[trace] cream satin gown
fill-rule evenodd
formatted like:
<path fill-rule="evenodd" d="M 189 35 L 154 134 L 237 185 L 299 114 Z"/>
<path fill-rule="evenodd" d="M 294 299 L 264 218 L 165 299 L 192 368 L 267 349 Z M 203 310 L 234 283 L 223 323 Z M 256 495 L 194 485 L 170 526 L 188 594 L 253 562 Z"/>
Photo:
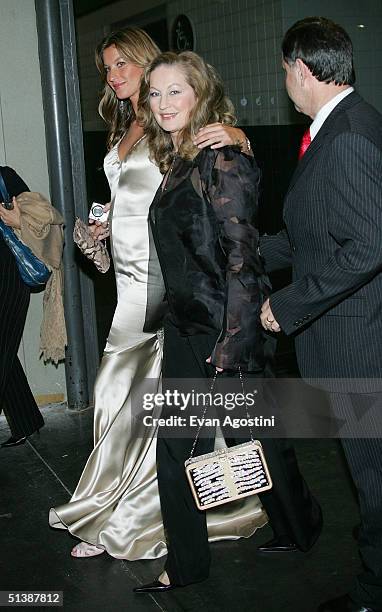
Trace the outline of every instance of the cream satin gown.
<path fill-rule="evenodd" d="M 156 558 L 166 554 L 166 543 L 164 535 L 156 473 L 156 429 L 146 427 L 131 418 L 131 396 L 135 386 L 140 384 L 147 378 L 156 380 L 156 389 L 160 390 L 162 351 L 160 334 L 143 332 L 143 326 L 147 323 L 148 295 L 157 295 L 157 304 L 150 303 L 151 313 L 161 305 L 164 293 L 161 277 L 149 277 L 149 257 L 157 259 L 150 242 L 148 220 L 148 210 L 162 177 L 157 167 L 150 162 L 144 137 L 134 147 L 123 162 L 119 161 L 117 144 L 106 156 L 104 166 L 111 190 L 111 245 L 117 285 L 118 302 L 95 385 L 94 448 L 87 462 L 70 502 L 50 510 L 49 522 L 52 527 L 65 529 L 81 540 L 102 547 L 114 558 L 131 560 Z M 209 512 L 207 521 L 210 541 L 251 536 L 256 529 L 266 523 L 266 517 L 256 495 L 234 504 L 229 504 Z"/>

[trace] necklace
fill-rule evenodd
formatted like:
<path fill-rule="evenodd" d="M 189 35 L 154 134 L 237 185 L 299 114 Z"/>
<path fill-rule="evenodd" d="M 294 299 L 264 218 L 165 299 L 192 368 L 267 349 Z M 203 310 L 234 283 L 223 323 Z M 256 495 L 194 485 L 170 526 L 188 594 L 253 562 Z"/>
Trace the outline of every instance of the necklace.
<path fill-rule="evenodd" d="M 162 191 L 166 191 L 169 183 L 170 178 L 172 174 L 176 158 L 176 156 L 173 157 L 173 158 L 170 166 L 165 177 L 165 182 Z"/>

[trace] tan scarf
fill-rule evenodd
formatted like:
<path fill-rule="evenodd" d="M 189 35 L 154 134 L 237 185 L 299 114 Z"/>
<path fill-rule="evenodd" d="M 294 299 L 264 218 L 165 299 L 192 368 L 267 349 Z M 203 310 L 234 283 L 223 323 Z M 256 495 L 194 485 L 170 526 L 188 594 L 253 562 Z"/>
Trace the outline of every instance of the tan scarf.
<path fill-rule="evenodd" d="M 32 251 L 52 272 L 45 289 L 43 300 L 43 317 L 40 332 L 40 354 L 45 362 L 49 360 L 56 364 L 65 358 L 65 348 L 67 340 L 63 301 L 63 273 L 62 262 L 63 240 L 63 219 L 59 212 L 39 193 L 31 192 L 23 192 L 16 198 L 20 208 L 21 218 L 21 229 L 15 231 L 20 240 L 29 247 Z"/>

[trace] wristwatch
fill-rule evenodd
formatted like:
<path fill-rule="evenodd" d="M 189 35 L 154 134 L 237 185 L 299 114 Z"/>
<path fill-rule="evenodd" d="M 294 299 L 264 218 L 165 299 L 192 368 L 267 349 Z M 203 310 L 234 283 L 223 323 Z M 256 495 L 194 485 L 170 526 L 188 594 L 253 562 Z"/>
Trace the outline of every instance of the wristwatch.
<path fill-rule="evenodd" d="M 240 151 L 243 153 L 249 153 L 251 150 L 251 145 L 250 141 L 248 137 L 246 137 L 242 140 L 238 139 L 234 142 L 235 146 L 240 147 Z"/>

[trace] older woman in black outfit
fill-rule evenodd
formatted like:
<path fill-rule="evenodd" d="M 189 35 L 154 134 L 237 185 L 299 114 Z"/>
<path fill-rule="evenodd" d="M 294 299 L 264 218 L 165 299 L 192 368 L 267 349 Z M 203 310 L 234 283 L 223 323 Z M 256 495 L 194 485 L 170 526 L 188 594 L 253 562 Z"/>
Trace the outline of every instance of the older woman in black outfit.
<path fill-rule="evenodd" d="M 170 313 L 165 322 L 163 368 L 164 386 L 167 379 L 212 378 L 214 368 L 234 373 L 240 369 L 259 379 L 269 374 L 265 345 L 269 337 L 262 330 L 259 319 L 260 307 L 270 291 L 257 250 L 258 232 L 255 224 L 257 209 L 259 171 L 253 159 L 231 146 L 218 150 L 205 149 L 201 152 L 192 144 L 199 127 L 212 121 L 232 124 L 234 108 L 224 94 L 222 83 L 215 70 L 191 51 L 178 54 L 164 53 L 154 60 L 146 71 L 141 94 L 142 118 L 152 156 L 165 174 L 150 211 L 150 220 L 166 287 Z M 168 552 L 165 570 L 158 581 L 136 588 L 136 592 L 163 591 L 207 579 L 210 564 L 205 515 L 197 510 L 184 471 L 184 462 L 190 455 L 193 438 L 168 436 L 165 428 L 159 428 L 157 449 L 158 479 Z M 285 456 L 270 439 L 266 451 L 275 486 L 273 492 L 260 496 L 277 537 L 285 536 L 289 549 L 296 549 L 294 539 L 303 550 L 309 548 L 319 533 L 321 520 L 319 507 L 310 495 L 296 467 L 293 453 Z M 291 509 L 298 527 L 293 533 L 284 528 L 290 518 L 285 507 L 294 494 L 300 507 Z M 213 450 L 214 438 L 210 437 L 199 438 L 196 456 Z M 283 501 L 280 491 L 288 487 L 291 481 L 296 485 L 293 494 L 286 493 Z M 163 416 L 174 414 L 174 407 L 165 405 Z M 284 461 L 292 468 L 290 475 Z"/>
<path fill-rule="evenodd" d="M 25 443 L 27 437 L 37 431 L 44 425 L 44 421 L 35 401 L 17 354 L 23 332 L 30 299 L 30 289 L 21 279 L 14 256 L 0 235 L 0 411 L 4 410 L 11 432 L 11 437 L 0 445 L 4 447 L 16 446 Z M 1 170 L 8 192 L 11 197 L 30 190 L 21 178 L 12 168 L 2 166 Z M 19 210 L 14 199 L 14 210 L 6 210 L 0 203 L 0 217 L 7 225 L 18 228 L 20 223 Z"/>

